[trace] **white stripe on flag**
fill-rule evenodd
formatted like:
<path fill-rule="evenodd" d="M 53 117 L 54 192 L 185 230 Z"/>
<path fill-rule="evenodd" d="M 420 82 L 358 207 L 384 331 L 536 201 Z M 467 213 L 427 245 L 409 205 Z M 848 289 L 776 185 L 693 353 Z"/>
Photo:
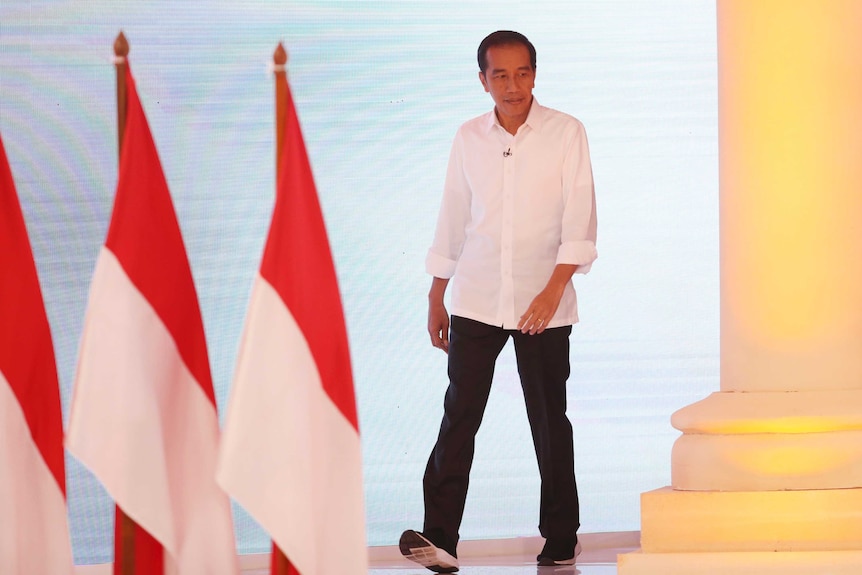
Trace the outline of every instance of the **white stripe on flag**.
<path fill-rule="evenodd" d="M 255 280 L 226 422 L 218 474 L 219 483 L 256 518 L 302 575 L 367 573 L 367 550 L 365 543 L 360 439 L 356 431 L 327 396 L 307 343 L 293 317 L 271 285 L 258 274 Z"/>
<path fill-rule="evenodd" d="M 229 499 L 216 484 L 214 476 L 217 455 L 218 423 L 215 409 L 181 359 L 173 338 L 146 299 L 132 284 L 112 252 L 102 248 L 92 282 L 67 440 L 68 449 L 94 472 L 121 508 L 164 546 L 175 562 L 182 575 L 235 575 L 237 567 L 234 538 L 229 521 Z"/>
<path fill-rule="evenodd" d="M 66 501 L 55 479 L 34 442 L 20 405 L 4 375 L 0 371 L 0 574 L 5 575 L 53 575 L 70 574 L 72 566 L 72 550 L 67 525 Z"/>

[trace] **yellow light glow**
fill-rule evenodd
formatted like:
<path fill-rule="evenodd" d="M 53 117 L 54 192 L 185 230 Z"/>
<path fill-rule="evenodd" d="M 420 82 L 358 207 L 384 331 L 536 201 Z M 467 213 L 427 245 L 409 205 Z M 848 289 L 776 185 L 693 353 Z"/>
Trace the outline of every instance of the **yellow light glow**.
<path fill-rule="evenodd" d="M 860 429 L 858 421 L 845 417 L 790 416 L 765 419 L 730 419 L 701 427 L 704 433 L 733 435 L 744 434 L 799 434 L 857 430 Z"/>
<path fill-rule="evenodd" d="M 786 551 L 862 549 L 862 514 L 858 511 L 862 502 L 862 489 L 798 491 L 744 492 L 698 492 L 676 491 L 666 488 L 642 494 L 641 544 L 643 551 L 650 553 L 700 553 L 712 551 Z"/>
<path fill-rule="evenodd" d="M 720 112 L 722 203 L 722 267 L 723 325 L 727 318 L 738 324 L 741 333 L 769 350 L 843 334 L 859 337 L 862 311 L 862 226 L 857 224 L 862 210 L 862 68 L 858 60 L 862 47 L 862 2 L 851 0 L 793 0 L 738 0 L 718 3 L 721 12 L 735 12 L 734 38 L 721 38 Z"/>
<path fill-rule="evenodd" d="M 831 471 L 845 468 L 857 454 L 849 452 L 841 446 L 833 446 L 824 449 L 822 446 L 788 445 L 775 447 L 768 450 L 753 450 L 739 449 L 728 454 L 732 464 L 744 472 L 760 476 L 780 476 L 785 478 L 828 475 Z"/>

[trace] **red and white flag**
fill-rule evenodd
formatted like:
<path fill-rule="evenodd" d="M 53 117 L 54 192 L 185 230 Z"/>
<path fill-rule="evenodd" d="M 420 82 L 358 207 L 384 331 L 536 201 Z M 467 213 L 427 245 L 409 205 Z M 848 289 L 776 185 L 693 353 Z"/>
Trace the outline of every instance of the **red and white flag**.
<path fill-rule="evenodd" d="M 335 271 L 313 177 L 289 88 L 285 85 L 288 101 L 284 141 L 274 212 L 259 272 L 254 282 L 222 439 L 218 475 L 219 482 L 263 527 L 301 575 L 331 575 L 367 574 L 367 564 L 360 441 L 346 329 Z"/>
<path fill-rule="evenodd" d="M 127 121 L 123 140 L 116 197 L 106 241 L 98 257 L 89 296 L 66 442 L 68 449 L 97 476 L 125 514 L 158 543 L 155 550 L 162 558 L 153 556 L 144 543 L 135 547 L 136 574 L 237 575 L 238 569 L 229 499 L 215 482 L 219 429 L 203 325 L 188 259 L 166 181 L 131 72 L 127 66 Z M 115 556 L 115 565 L 131 558 Z"/>
<path fill-rule="evenodd" d="M 72 573 L 73 564 L 67 517 L 62 419 L 59 386 L 52 340 L 27 231 L 3 144 L 0 138 L 0 572 L 4 575 L 56 575 Z"/>

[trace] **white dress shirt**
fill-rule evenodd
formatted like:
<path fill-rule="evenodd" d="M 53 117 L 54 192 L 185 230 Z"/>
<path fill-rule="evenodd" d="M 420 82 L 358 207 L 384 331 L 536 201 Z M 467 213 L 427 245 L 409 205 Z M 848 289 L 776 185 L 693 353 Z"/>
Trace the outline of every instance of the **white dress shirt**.
<path fill-rule="evenodd" d="M 457 132 L 452 146 L 436 233 L 426 259 L 426 271 L 435 277 L 451 278 L 450 313 L 507 329 L 516 329 L 520 315 L 524 313 L 532 300 L 545 286 L 557 264 L 577 264 L 577 273 L 587 273 L 596 257 L 596 221 L 594 188 L 586 134 L 581 122 L 569 115 L 539 105 L 534 98 L 528 117 L 514 137 L 500 125 L 493 111 L 466 122 Z M 576 294 L 572 282 L 568 282 L 556 313 L 546 326 L 550 328 L 574 324 L 578 321 Z"/>

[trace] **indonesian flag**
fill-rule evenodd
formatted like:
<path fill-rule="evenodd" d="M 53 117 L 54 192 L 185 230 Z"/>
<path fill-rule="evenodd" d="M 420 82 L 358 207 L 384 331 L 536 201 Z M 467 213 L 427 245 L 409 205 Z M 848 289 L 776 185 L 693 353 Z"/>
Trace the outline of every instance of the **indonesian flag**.
<path fill-rule="evenodd" d="M 62 417 L 58 380 L 52 339 L 25 224 L 3 144 L 0 138 L 0 572 L 4 575 L 56 575 L 72 573 L 73 563 L 67 519 Z"/>
<path fill-rule="evenodd" d="M 336 275 L 310 166 L 289 87 L 285 86 L 288 100 L 284 141 L 275 207 L 261 265 L 252 290 L 221 446 L 218 481 L 267 531 L 301 575 L 331 575 L 367 574 L 360 440 L 346 331 Z"/>
<path fill-rule="evenodd" d="M 135 533 L 134 557 L 115 557 L 115 574 L 119 564 L 135 563 L 135 574 L 221 575 L 238 573 L 229 498 L 214 482 L 219 428 L 201 314 L 181 234 L 159 158 L 130 71 L 127 66 L 127 122 L 123 140 L 116 197 L 106 242 L 99 254 L 89 296 L 66 442 L 69 450 L 99 478 L 118 505 L 146 533 Z"/>

